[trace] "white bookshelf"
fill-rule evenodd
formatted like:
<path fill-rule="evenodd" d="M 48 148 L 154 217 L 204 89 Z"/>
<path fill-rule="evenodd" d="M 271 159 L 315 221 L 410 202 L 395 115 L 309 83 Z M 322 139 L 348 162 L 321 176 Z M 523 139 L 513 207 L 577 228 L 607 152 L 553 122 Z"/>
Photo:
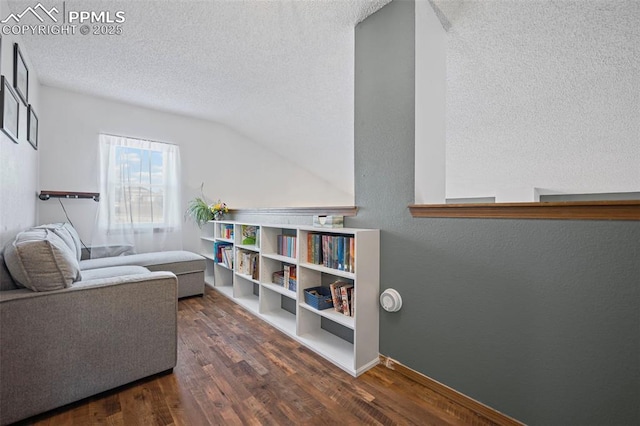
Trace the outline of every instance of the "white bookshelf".
<path fill-rule="evenodd" d="M 201 246 L 200 254 L 205 257 L 205 264 L 204 279 L 206 284 L 213 286 L 214 284 L 214 265 L 213 246 L 215 241 L 214 234 L 214 225 L 211 221 L 203 226 L 200 240 Z"/>
<path fill-rule="evenodd" d="M 377 364 L 379 355 L 378 301 L 379 293 L 379 230 L 343 228 L 317 228 L 308 226 L 261 224 L 227 221 L 210 221 L 202 232 L 202 254 L 206 257 L 205 283 L 274 327 L 293 338 L 352 375 L 357 376 Z M 312 259 L 307 259 L 309 234 L 314 233 L 335 236 L 345 236 L 354 238 L 354 255 L 355 267 L 351 272 L 313 263 Z M 353 283 L 355 291 L 355 316 L 348 316 L 336 311 L 332 308 L 319 310 L 305 302 L 304 289 L 325 285 L 337 280 Z M 233 259 L 240 250 L 258 254 L 259 276 L 255 278 L 235 271 L 226 264 L 216 261 L 215 243 L 232 245 Z M 271 281 L 273 273 L 283 269 L 285 264 L 297 267 L 297 285 L 295 291 Z M 278 252 L 278 235 L 295 237 L 295 250 L 291 249 L 285 254 Z M 256 243 L 244 241 L 242 232 L 248 225 L 256 228 Z M 233 229 L 233 237 L 224 231 L 228 229 Z"/>

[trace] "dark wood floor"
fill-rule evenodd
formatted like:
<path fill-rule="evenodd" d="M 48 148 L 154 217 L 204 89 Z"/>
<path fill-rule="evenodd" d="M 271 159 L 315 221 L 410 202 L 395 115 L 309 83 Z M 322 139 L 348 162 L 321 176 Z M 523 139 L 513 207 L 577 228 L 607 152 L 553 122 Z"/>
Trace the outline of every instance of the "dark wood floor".
<path fill-rule="evenodd" d="M 378 366 L 355 379 L 214 291 L 208 288 L 205 297 L 184 299 L 179 302 L 178 363 L 173 373 L 154 377 L 31 419 L 27 424 L 46 425 L 327 425 L 339 424 L 344 425 L 378 424 L 389 425 L 487 425 L 492 423 L 386 367 Z"/>

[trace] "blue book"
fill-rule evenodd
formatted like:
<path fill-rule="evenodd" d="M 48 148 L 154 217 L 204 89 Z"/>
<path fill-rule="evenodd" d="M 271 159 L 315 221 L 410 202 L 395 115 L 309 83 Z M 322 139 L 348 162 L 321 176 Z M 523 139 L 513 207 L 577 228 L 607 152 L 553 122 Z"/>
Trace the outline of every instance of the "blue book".
<path fill-rule="evenodd" d="M 336 236 L 337 250 L 337 263 L 337 269 L 340 270 L 344 270 L 344 243 L 345 237 L 341 236 L 337 237 Z"/>

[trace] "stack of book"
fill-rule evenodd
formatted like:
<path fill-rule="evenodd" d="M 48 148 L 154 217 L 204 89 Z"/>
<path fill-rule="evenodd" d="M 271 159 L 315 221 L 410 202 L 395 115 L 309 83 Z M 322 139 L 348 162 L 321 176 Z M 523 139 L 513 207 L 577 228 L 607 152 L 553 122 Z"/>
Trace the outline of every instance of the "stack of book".
<path fill-rule="evenodd" d="M 219 241 L 214 241 L 214 262 L 223 264 L 232 269 L 233 267 L 233 244 L 227 242 Z"/>
<path fill-rule="evenodd" d="M 335 281 L 328 286 L 330 287 L 334 310 L 347 316 L 355 316 L 355 289 L 352 283 L 341 281 Z"/>
<path fill-rule="evenodd" d="M 277 235 L 277 248 L 278 254 L 289 257 L 294 258 L 296 257 L 297 243 L 297 239 L 295 236 L 283 235 Z"/>
<path fill-rule="evenodd" d="M 233 240 L 234 236 L 234 228 L 233 224 L 222 224 L 221 227 L 221 236 L 219 237 L 229 240 Z"/>
<path fill-rule="evenodd" d="M 295 265 L 285 265 L 283 270 L 274 272 L 272 276 L 272 282 L 283 287 L 295 292 L 297 289 L 297 269 Z"/>
<path fill-rule="evenodd" d="M 237 255 L 236 271 L 237 273 L 249 276 L 253 279 L 258 280 L 259 278 L 259 257 L 257 253 L 243 250 L 238 250 Z"/>
<path fill-rule="evenodd" d="M 315 233 L 309 233 L 307 239 L 307 256 L 308 262 L 321 265 L 330 268 L 348 272 L 355 272 L 355 240 L 353 236 L 349 236 Z"/>

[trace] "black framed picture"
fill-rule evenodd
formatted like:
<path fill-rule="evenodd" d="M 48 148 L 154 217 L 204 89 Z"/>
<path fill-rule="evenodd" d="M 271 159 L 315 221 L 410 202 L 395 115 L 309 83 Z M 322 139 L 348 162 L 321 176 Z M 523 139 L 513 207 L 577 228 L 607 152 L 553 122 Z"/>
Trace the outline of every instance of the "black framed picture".
<path fill-rule="evenodd" d="M 38 119 L 35 113 L 31 104 L 28 105 L 27 130 L 27 138 L 29 142 L 33 147 L 34 149 L 38 150 Z"/>
<path fill-rule="evenodd" d="M 15 89 L 17 93 L 20 97 L 25 105 L 29 104 L 28 103 L 28 92 L 29 78 L 28 76 L 29 72 L 21 52 L 20 51 L 18 43 L 14 43 L 14 75 L 13 84 Z"/>
<path fill-rule="evenodd" d="M 3 76 L 1 76 L 0 105 L 1 103 L 0 120 L 0 127 L 4 133 L 16 143 L 18 143 L 19 113 L 20 101 L 12 89 L 8 80 Z"/>

